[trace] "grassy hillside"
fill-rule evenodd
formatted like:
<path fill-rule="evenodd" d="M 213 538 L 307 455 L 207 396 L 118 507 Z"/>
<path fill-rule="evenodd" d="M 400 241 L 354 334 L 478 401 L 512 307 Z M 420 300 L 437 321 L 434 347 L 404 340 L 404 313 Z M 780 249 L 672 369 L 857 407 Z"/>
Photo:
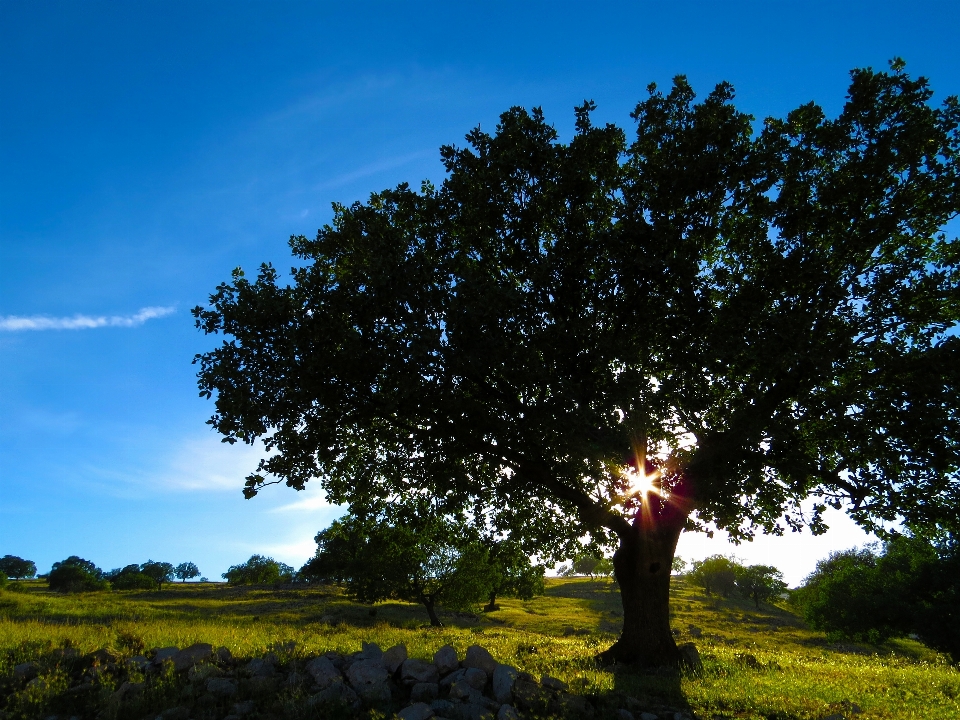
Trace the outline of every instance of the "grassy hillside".
<path fill-rule="evenodd" d="M 84 653 L 106 647 L 131 655 L 140 649 L 205 642 L 229 648 L 235 656 L 252 657 L 283 646 L 303 657 L 334 649 L 346 653 L 358 651 L 361 641 L 376 642 L 384 648 L 405 642 L 411 656 L 427 659 L 443 644 L 450 643 L 462 652 L 473 643 L 484 645 L 497 659 L 539 676 L 546 673 L 568 682 L 577 693 L 602 696 L 631 696 L 689 709 L 700 718 L 818 719 L 834 715 L 850 718 L 931 719 L 960 718 L 960 672 L 917 642 L 901 641 L 880 647 L 831 644 L 820 634 L 809 631 L 788 608 L 765 605 L 758 611 L 749 600 L 708 598 L 680 581 L 675 583 L 673 626 L 680 642 L 695 641 L 705 662 L 703 676 L 678 678 L 639 674 L 627 668 L 597 668 L 592 657 L 614 639 L 620 623 L 619 595 L 609 581 L 580 579 L 549 579 L 546 595 L 527 602 L 503 599 L 499 611 L 474 615 L 442 615 L 446 628 L 429 628 L 423 608 L 402 603 L 382 603 L 372 608 L 350 602 L 334 588 L 277 589 L 232 588 L 214 584 L 170 585 L 160 592 L 119 592 L 64 596 L 49 593 L 41 582 L 24 583 L 24 591 L 0 593 L 0 679 L 11 674 L 14 666 L 67 644 Z"/>

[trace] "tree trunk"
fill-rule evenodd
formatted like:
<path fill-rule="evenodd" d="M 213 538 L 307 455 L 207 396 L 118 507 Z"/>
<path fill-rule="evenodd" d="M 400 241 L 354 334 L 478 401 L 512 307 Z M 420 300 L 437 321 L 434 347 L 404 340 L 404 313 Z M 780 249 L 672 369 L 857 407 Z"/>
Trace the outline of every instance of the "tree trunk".
<path fill-rule="evenodd" d="M 498 609 L 498 607 L 495 602 L 497 595 L 496 591 L 492 591 L 489 596 L 489 603 L 484 609 L 485 612 L 492 612 Z"/>
<path fill-rule="evenodd" d="M 435 611 L 435 602 L 432 598 L 424 597 L 420 600 L 424 605 L 427 611 L 432 626 L 437 627 L 443 627 L 443 625 Z"/>
<path fill-rule="evenodd" d="M 686 513 L 653 495 L 646 498 L 633 523 L 620 526 L 617 530 L 620 545 L 613 558 L 615 576 L 619 584 L 623 609 L 623 629 L 620 637 L 614 645 L 598 657 L 601 662 L 615 661 L 647 667 L 680 666 L 681 657 L 670 628 L 669 607 L 670 576 L 677 543 L 686 518 Z"/>

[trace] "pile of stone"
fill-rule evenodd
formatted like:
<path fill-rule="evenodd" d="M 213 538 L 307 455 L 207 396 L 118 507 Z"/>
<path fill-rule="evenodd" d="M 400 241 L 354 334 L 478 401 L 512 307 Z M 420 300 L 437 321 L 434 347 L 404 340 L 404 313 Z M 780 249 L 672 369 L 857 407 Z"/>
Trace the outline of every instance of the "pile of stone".
<path fill-rule="evenodd" d="M 210 644 L 201 643 L 185 648 L 157 648 L 147 654 L 124 659 L 104 649 L 88 656 L 69 658 L 72 668 L 69 695 L 88 689 L 92 692 L 110 675 L 116 688 L 103 717 L 137 711 L 154 676 L 166 671 L 174 672 L 182 689 L 180 704 L 162 711 L 156 720 L 189 720 L 193 718 L 219 718 L 239 720 L 269 712 L 281 690 L 322 714 L 327 710 L 360 716 L 371 707 L 404 720 L 427 720 L 434 717 L 456 720 L 512 720 L 528 716 L 586 718 L 613 713 L 621 720 L 689 720 L 689 715 L 678 709 L 655 706 L 613 692 L 597 707 L 591 699 L 570 692 L 564 681 L 545 675 L 539 679 L 514 667 L 497 662 L 486 649 L 476 644 L 468 648 L 462 659 L 451 645 L 442 646 L 429 661 L 409 657 L 404 644 L 383 650 L 375 644 L 363 643 L 361 651 L 347 655 L 333 652 L 310 658 L 298 657 L 293 646 L 278 649 L 285 661 L 272 652 L 251 660 L 235 659 L 225 647 L 215 650 Z M 17 687 L 43 681 L 38 663 L 26 663 L 13 669 Z"/>

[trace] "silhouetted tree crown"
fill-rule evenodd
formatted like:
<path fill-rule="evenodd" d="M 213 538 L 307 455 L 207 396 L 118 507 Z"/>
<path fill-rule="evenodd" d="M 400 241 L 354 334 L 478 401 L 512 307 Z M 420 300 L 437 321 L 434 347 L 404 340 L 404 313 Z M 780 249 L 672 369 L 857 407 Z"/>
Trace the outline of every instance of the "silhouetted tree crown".
<path fill-rule="evenodd" d="M 684 528 L 722 527 L 738 537 L 808 526 L 821 533 L 825 506 L 843 507 L 866 529 L 900 518 L 916 526 L 955 523 L 960 505 L 960 394 L 958 249 L 942 230 L 960 208 L 960 105 L 954 96 L 935 106 L 927 79 L 909 77 L 898 60 L 889 72 L 854 70 L 845 106 L 835 119 L 812 103 L 760 124 L 734 107 L 732 86 L 722 83 L 699 102 L 683 76 L 636 105 L 632 141 L 616 125 L 593 126 L 589 101 L 576 110 L 576 134 L 564 144 L 539 110 L 510 109 L 492 134 L 476 129 L 467 135 L 468 146 L 440 149 L 447 176 L 440 187 L 401 185 L 349 206 L 336 205 L 334 221 L 312 238 L 293 236 L 289 244 L 300 263 L 286 286 L 270 264 L 250 280 L 240 269 L 194 312 L 201 330 L 229 336 L 221 346 L 198 356 L 200 394 L 217 399 L 211 423 L 229 442 L 262 440 L 272 452 L 245 481 L 248 498 L 273 481 L 299 489 L 319 478 L 333 503 L 356 503 L 397 494 L 455 495 L 495 509 L 498 527 L 538 539 L 544 555 L 562 559 L 577 536 L 616 540 L 615 568 L 624 602 L 624 633 L 610 656 L 657 666 L 680 661 L 667 616 L 669 575 L 677 538 Z M 658 494 L 640 493 L 626 469 L 653 477 Z M 804 515 L 799 503 L 813 497 L 813 511 Z"/>

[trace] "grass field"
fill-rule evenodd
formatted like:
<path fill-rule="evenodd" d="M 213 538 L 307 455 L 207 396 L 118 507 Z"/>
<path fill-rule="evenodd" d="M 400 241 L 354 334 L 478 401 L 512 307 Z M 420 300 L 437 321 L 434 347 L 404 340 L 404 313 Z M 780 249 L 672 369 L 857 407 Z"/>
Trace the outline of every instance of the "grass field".
<path fill-rule="evenodd" d="M 706 597 L 679 580 L 674 583 L 673 626 L 681 642 L 695 641 L 705 662 L 703 675 L 678 678 L 639 674 L 627 668 L 598 668 L 592 658 L 614 640 L 619 627 L 619 596 L 609 580 L 550 579 L 546 595 L 527 602 L 503 598 L 500 611 L 472 615 L 440 615 L 447 627 L 431 629 L 420 606 L 385 602 L 372 608 L 352 603 L 333 588 L 276 589 L 227 587 L 219 584 L 170 585 L 160 592 L 111 592 L 63 596 L 51 593 L 39 582 L 24 583 L 21 592 L 0 592 L 0 678 L 9 677 L 16 665 L 68 644 L 83 653 L 105 648 L 132 655 L 139 644 L 149 648 L 205 642 L 229 648 L 236 657 L 252 657 L 282 646 L 302 657 L 334 649 L 346 653 L 358 651 L 361 641 L 376 642 L 383 648 L 404 642 L 411 656 L 427 659 L 443 644 L 450 643 L 462 653 L 470 644 L 482 644 L 499 660 L 539 676 L 545 672 L 566 681 L 578 693 L 603 697 L 631 696 L 686 708 L 698 717 L 780 720 L 818 720 L 833 715 L 858 719 L 934 720 L 960 717 L 960 671 L 917 642 L 899 641 L 878 647 L 830 644 L 822 635 L 808 630 L 788 608 L 765 605 L 759 611 L 749 601 Z"/>

